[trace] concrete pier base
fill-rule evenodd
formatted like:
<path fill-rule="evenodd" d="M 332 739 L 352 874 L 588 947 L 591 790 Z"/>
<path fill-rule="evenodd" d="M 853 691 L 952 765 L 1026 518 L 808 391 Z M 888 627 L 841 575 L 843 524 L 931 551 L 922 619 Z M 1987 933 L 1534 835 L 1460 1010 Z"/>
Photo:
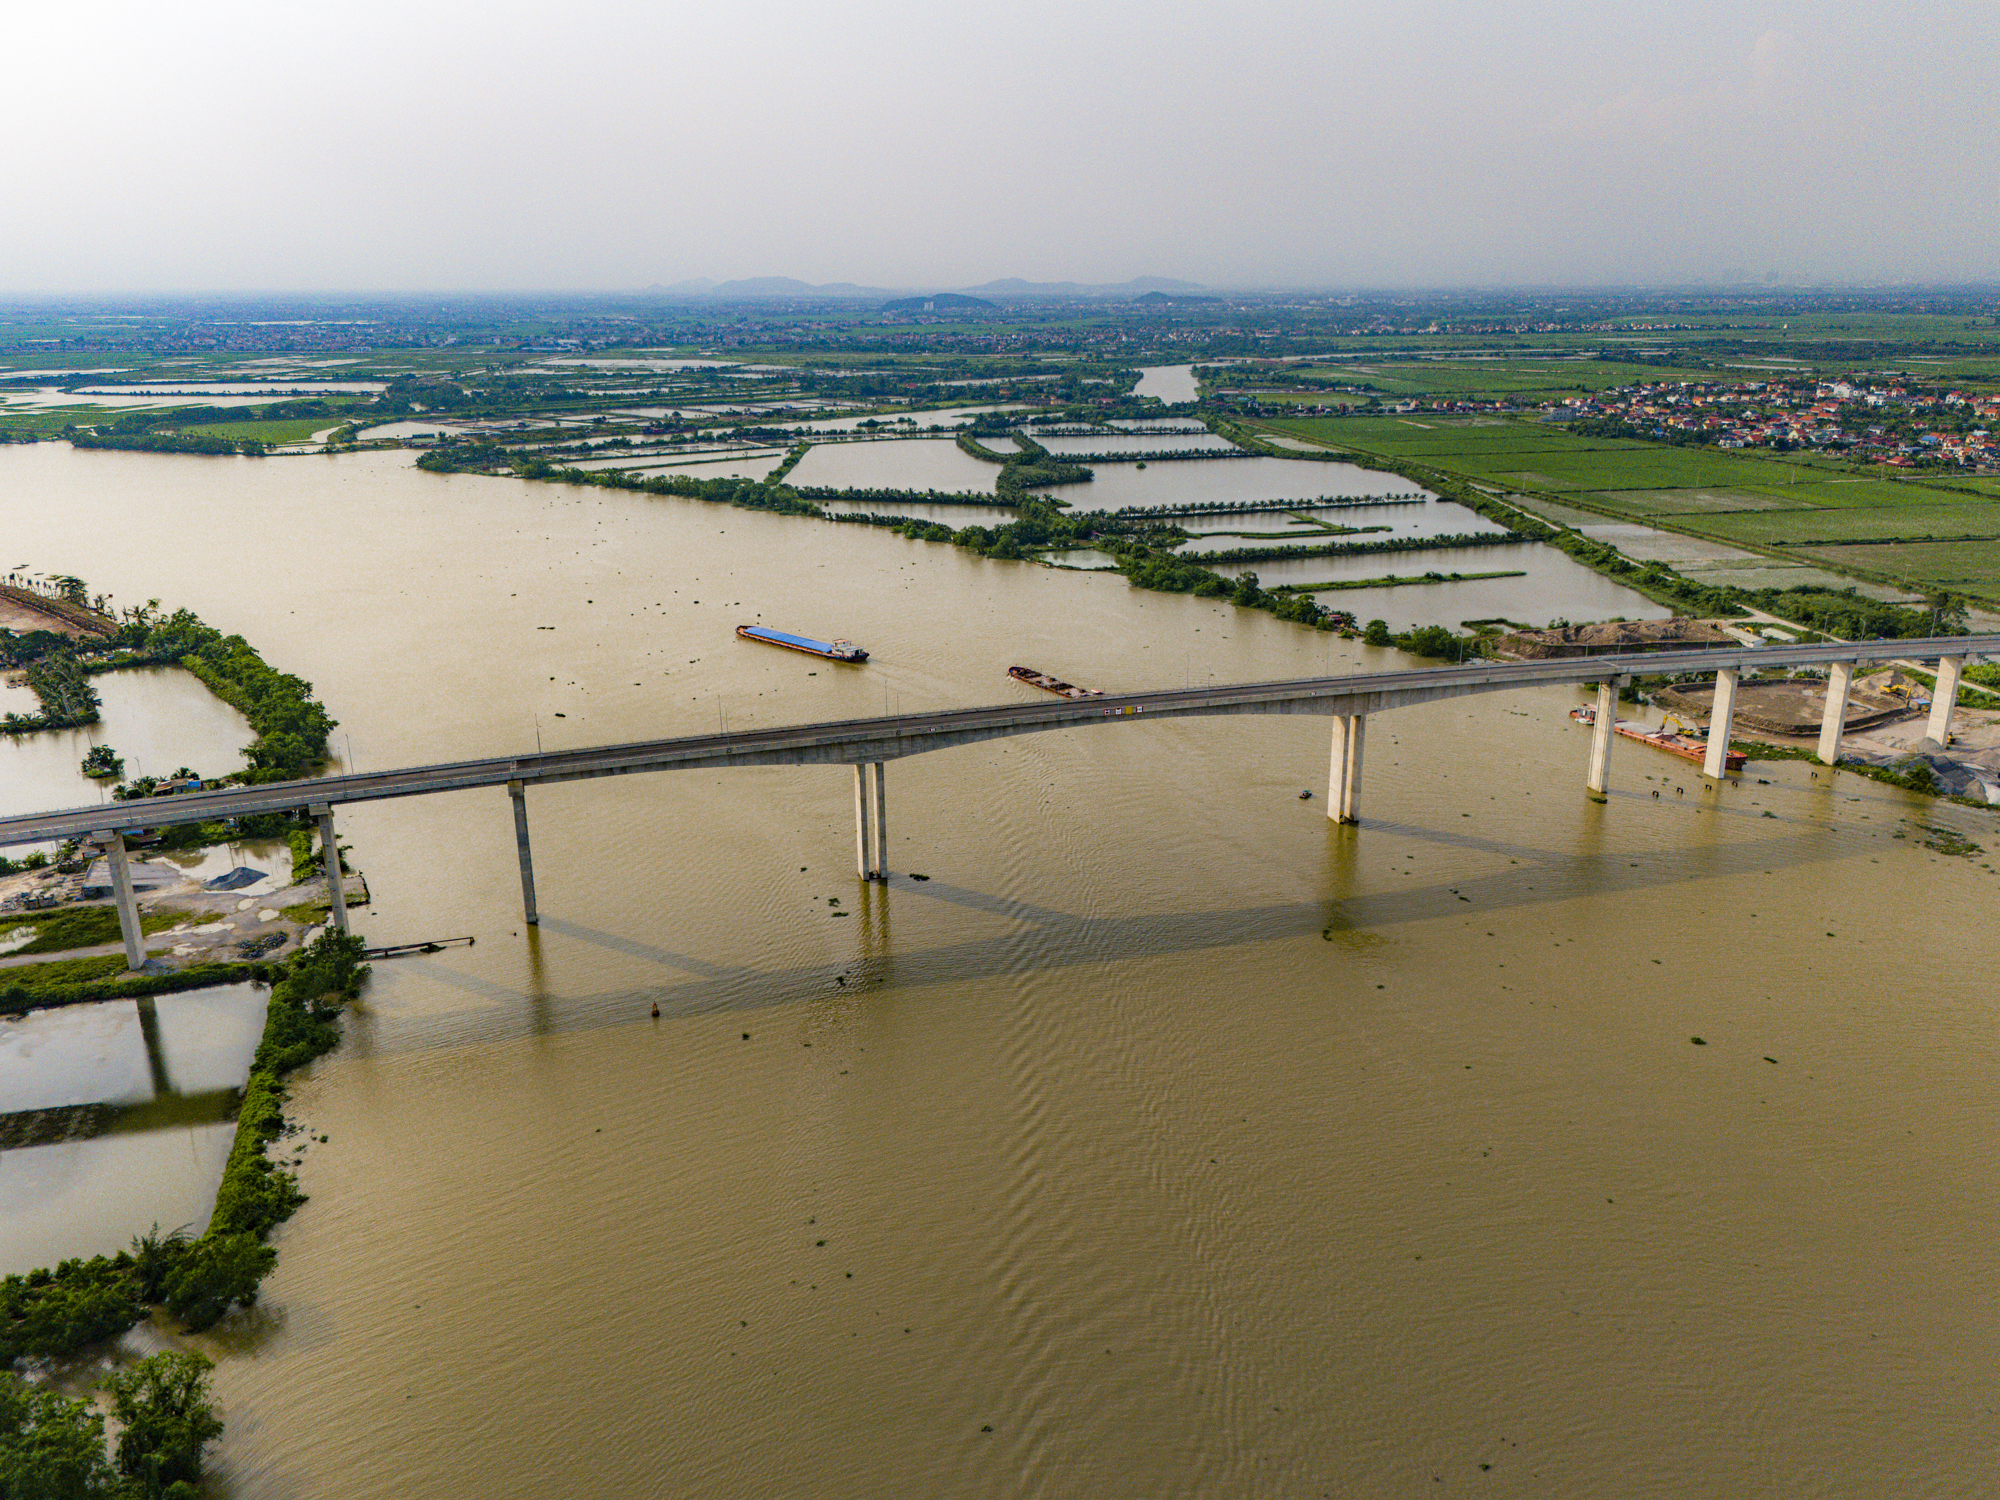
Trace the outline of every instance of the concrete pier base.
<path fill-rule="evenodd" d="M 1830 665 L 1827 683 L 1826 705 L 1816 755 L 1819 761 L 1830 766 L 1837 763 L 1855 668 L 1850 663 L 1834 663 Z"/>
<path fill-rule="evenodd" d="M 1331 740 L 1327 815 L 1330 820 L 1346 824 L 1357 823 L 1365 736 L 1366 715 L 1355 714 L 1334 716 Z"/>
<path fill-rule="evenodd" d="M 1614 678 L 1599 683 L 1587 778 L 1587 790 L 1594 800 L 1605 801 L 1608 794 L 1608 775 L 1615 730 L 1619 694 L 1626 679 Z"/>
<path fill-rule="evenodd" d="M 349 932 L 349 922 L 344 895 L 342 871 L 334 820 L 330 805 L 321 804 L 309 809 L 319 826 L 323 866 L 327 881 L 333 928 L 344 934 Z"/>
<path fill-rule="evenodd" d="M 145 962 L 143 938 L 133 887 L 127 852 L 122 834 L 115 831 L 104 831 L 93 835 L 94 841 L 103 848 L 112 882 L 128 969 L 139 970 Z"/>
<path fill-rule="evenodd" d="M 1931 710 L 1927 727 L 1927 737 L 1943 745 L 1949 743 L 1950 717 L 1955 706 L 1964 661 L 1963 657 L 1943 657 L 1939 659 Z"/>
<path fill-rule="evenodd" d="M 1736 693 L 1740 678 L 1740 670 L 1733 668 L 1718 669 L 1709 725 L 1703 774 L 1712 779 L 1721 779 L 1726 773 L 1727 759 L 1733 728 Z"/>
<path fill-rule="evenodd" d="M 525 922 L 531 927 L 538 924 L 538 912 L 531 852 L 524 783 L 515 779 L 507 784 L 512 806 Z"/>

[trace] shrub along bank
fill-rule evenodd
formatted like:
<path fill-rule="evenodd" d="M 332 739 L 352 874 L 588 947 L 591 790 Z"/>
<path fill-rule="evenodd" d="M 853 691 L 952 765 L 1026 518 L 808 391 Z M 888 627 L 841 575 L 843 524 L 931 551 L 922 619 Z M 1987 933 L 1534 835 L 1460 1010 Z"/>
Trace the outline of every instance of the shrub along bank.
<path fill-rule="evenodd" d="M 263 1036 L 245 1086 L 235 1139 L 207 1231 L 198 1238 L 154 1232 L 135 1240 L 130 1252 L 62 1262 L 58 1267 L 0 1278 L 0 1369 L 22 1358 L 66 1355 L 124 1332 L 155 1306 L 164 1307 L 192 1331 L 210 1327 L 235 1303 L 251 1303 L 276 1257 L 264 1238 L 304 1201 L 292 1172 L 267 1157 L 265 1147 L 284 1131 L 284 1076 L 338 1045 L 340 1008 L 358 994 L 368 975 L 360 939 L 329 931 L 286 963 L 265 971 L 274 979 Z"/>
<path fill-rule="evenodd" d="M 209 1379 L 212 1363 L 200 1354 L 170 1350 L 141 1360 L 101 1381 L 119 1430 L 114 1451 L 107 1451 L 104 1416 L 90 1400 L 75 1400 L 29 1385 L 11 1372 L 0 1371 L 0 1496 L 7 1500 L 198 1500 L 207 1446 L 221 1435 L 222 1426 L 211 1405 Z"/>
<path fill-rule="evenodd" d="M 249 981 L 255 977 L 254 966 L 234 963 L 204 964 L 158 973 L 128 971 L 123 953 L 89 958 L 61 960 L 0 970 L 0 1007 L 11 1009 L 46 1008 L 102 1000 L 140 997 Z"/>

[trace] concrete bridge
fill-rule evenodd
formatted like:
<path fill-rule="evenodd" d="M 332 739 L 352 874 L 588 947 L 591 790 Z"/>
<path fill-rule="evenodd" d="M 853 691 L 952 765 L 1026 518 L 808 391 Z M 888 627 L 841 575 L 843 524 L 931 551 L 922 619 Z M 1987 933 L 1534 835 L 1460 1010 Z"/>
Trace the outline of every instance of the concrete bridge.
<path fill-rule="evenodd" d="M 1704 775 L 1722 778 L 1742 673 L 1826 665 L 1830 679 L 1817 757 L 1836 761 L 1854 669 L 1912 657 L 1939 663 L 1928 733 L 1943 741 L 1965 657 L 2000 652 L 2000 635 L 1732 648 L 1707 648 L 1519 662 L 1486 661 L 1401 671 L 1031 702 L 732 732 L 429 765 L 0 818 L 0 847 L 86 838 L 105 848 L 131 968 L 141 967 L 144 956 L 124 837 L 139 830 L 261 814 L 306 811 L 318 822 L 325 858 L 338 869 L 333 809 L 340 805 L 505 785 L 512 801 L 526 921 L 538 922 L 526 803 L 529 785 L 666 770 L 769 765 L 853 765 L 855 772 L 857 870 L 862 879 L 888 879 L 884 764 L 893 759 L 1014 735 L 1170 718 L 1239 714 L 1316 714 L 1334 717 L 1326 814 L 1337 823 L 1358 821 L 1367 718 L 1373 713 L 1448 698 L 1552 684 L 1598 683 L 1596 722 L 1585 777 L 1587 791 L 1601 800 L 1607 791 L 1618 692 L 1634 675 L 1715 674 L 1716 684 Z M 337 881 L 329 882 L 333 922 L 346 930 L 346 908 Z"/>

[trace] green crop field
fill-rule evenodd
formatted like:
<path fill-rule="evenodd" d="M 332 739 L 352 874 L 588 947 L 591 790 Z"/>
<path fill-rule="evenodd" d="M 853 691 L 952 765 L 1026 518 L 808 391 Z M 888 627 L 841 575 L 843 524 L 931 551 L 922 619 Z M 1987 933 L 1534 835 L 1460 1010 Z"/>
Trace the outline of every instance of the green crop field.
<path fill-rule="evenodd" d="M 1598 391 L 1643 380 L 1676 379 L 1703 380 L 1712 378 L 1712 372 L 1580 357 L 1549 359 L 1496 358 L 1487 359 L 1399 361 L 1370 361 L 1294 367 L 1294 372 L 1324 382 L 1361 384 L 1385 394 L 1457 397 L 1531 396 L 1552 397 Z"/>
<path fill-rule="evenodd" d="M 1818 507 L 1833 509 L 1916 507 L 1929 508 L 1941 505 L 1989 503 L 2000 496 L 1950 482 L 1931 484 L 1920 481 L 1897 481 L 1862 479 L 1829 480 L 1802 473 L 1797 483 L 1766 486 L 1763 490 L 1787 506 Z"/>
<path fill-rule="evenodd" d="M 1274 425 L 1290 435 L 1385 456 L 1476 455 L 1538 451 L 1568 452 L 1594 450 L 1655 451 L 1652 445 L 1636 440 L 1574 437 L 1557 425 L 1518 422 L 1494 417 L 1442 417 L 1426 413 L 1422 415 L 1284 419 Z"/>
<path fill-rule="evenodd" d="M 1947 540 L 1958 537 L 2000 537 L 2000 504 L 1958 504 L 1942 506 L 1899 506 L 1894 508 L 1764 512 L 1702 517 L 1699 528 L 1705 534 L 1770 546 L 1842 541 Z"/>
<path fill-rule="evenodd" d="M 1683 448 L 1645 447 L 1624 450 L 1554 449 L 1516 456 L 1496 454 L 1488 458 L 1454 460 L 1451 466 L 1472 475 L 1559 491 L 1654 490 L 1709 487 L 1769 489 L 1788 485 L 1795 472 L 1784 465 Z"/>
<path fill-rule="evenodd" d="M 1851 546 L 1798 549 L 1798 553 L 1837 568 L 1856 568 L 1909 584 L 1913 592 L 1936 588 L 1957 590 L 2000 604 L 2000 542 L 1982 542 L 1923 542 L 1873 546 Z"/>
<path fill-rule="evenodd" d="M 1428 465 L 1492 488 L 1560 497 L 1587 508 L 1760 549 L 1777 549 L 1853 575 L 1951 587 L 1986 598 L 2000 597 L 2000 543 L 1951 539 L 2000 537 L 2000 480 L 1956 476 L 1886 477 L 1854 472 L 1826 454 L 1774 455 L 1579 437 L 1548 424 L 1423 416 L 1277 419 L 1265 427 L 1364 454 Z"/>
<path fill-rule="evenodd" d="M 1680 489 L 1650 490 L 1637 489 L 1596 492 L 1576 497 L 1590 503 L 1637 517 L 1688 515 L 1814 508 L 1809 501 L 1788 500 L 1784 491 L 1738 490 L 1698 486 Z"/>
<path fill-rule="evenodd" d="M 322 416 L 313 418 L 287 419 L 256 419 L 239 422 L 212 424 L 182 429 L 189 433 L 237 439 L 252 439 L 274 444 L 304 443 L 316 432 L 341 426 L 343 418 Z"/>

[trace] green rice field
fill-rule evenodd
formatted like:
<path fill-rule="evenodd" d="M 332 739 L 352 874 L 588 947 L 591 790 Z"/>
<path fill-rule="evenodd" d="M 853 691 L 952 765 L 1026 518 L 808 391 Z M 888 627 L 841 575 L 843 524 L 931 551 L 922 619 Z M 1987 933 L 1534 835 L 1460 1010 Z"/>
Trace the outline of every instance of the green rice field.
<path fill-rule="evenodd" d="M 1554 498 L 1584 511 L 1622 517 L 1813 562 L 1856 577 L 1954 589 L 2000 601 L 2000 543 L 1978 540 L 2000 537 L 2000 483 L 1989 477 L 1887 477 L 1852 470 L 1824 455 L 1782 455 L 1676 447 L 1639 441 L 1573 436 L 1558 425 L 1492 418 L 1456 418 L 1425 414 L 1270 420 L 1269 429 L 1357 453 L 1430 465 L 1485 487 Z"/>

